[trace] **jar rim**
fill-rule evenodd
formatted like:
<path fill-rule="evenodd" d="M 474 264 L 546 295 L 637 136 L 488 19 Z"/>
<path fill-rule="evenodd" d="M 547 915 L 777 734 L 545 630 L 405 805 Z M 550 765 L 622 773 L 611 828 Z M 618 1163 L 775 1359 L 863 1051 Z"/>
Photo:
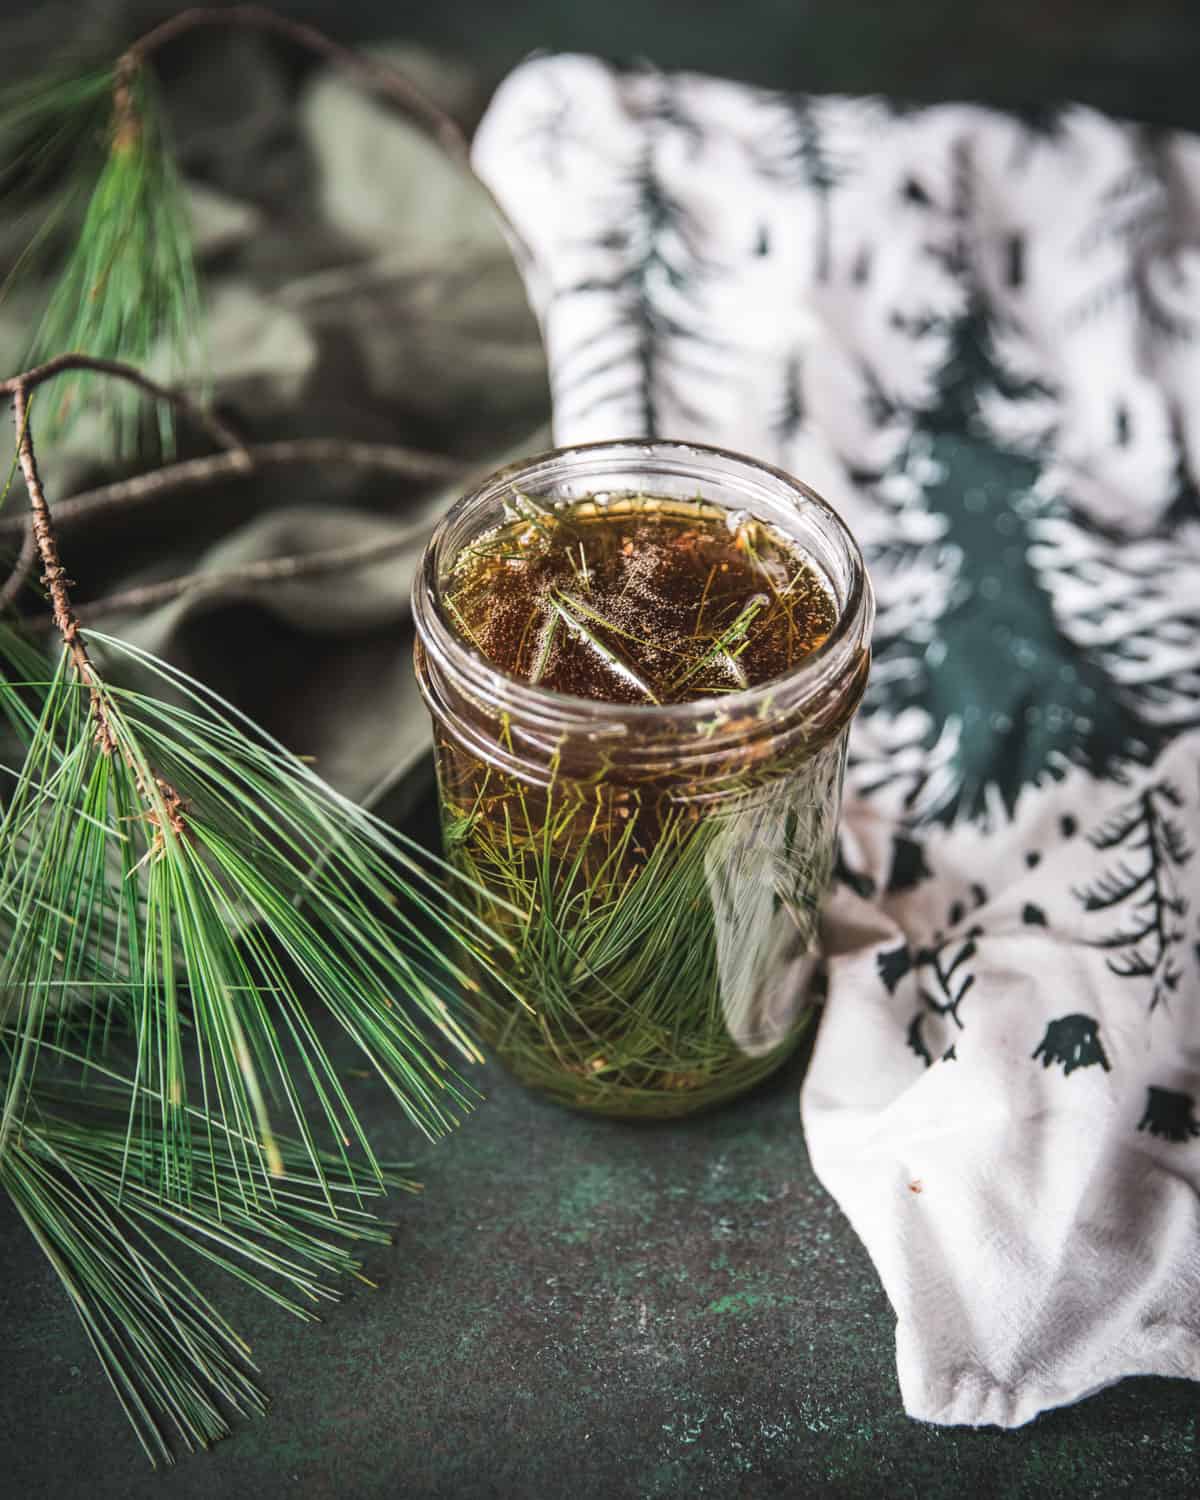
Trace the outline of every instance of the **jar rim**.
<path fill-rule="evenodd" d="M 855 670 L 869 641 L 874 612 L 873 593 L 860 547 L 836 509 L 806 483 L 781 468 L 729 449 L 687 440 L 622 438 L 561 446 L 521 459 L 494 471 L 455 502 L 431 534 L 413 583 L 413 615 L 420 641 L 437 663 L 486 696 L 504 699 L 503 707 L 541 719 L 553 718 L 573 728 L 678 726 L 705 717 L 742 718 L 765 713 L 783 691 L 792 699 L 807 699 Z M 814 510 L 843 551 L 849 582 L 844 601 L 837 598 L 838 616 L 827 638 L 787 671 L 732 693 L 664 704 L 633 704 L 574 696 L 529 683 L 493 664 L 461 637 L 444 608 L 440 583 L 443 552 L 451 535 L 467 516 L 500 498 L 517 484 L 569 466 L 583 476 L 604 458 L 628 460 L 631 468 L 645 467 L 648 472 L 647 492 L 653 493 L 652 470 L 669 463 L 679 474 L 717 464 L 726 472 L 711 474 L 712 480 L 769 483 L 777 492 L 768 498 L 776 504 L 789 498 Z"/>

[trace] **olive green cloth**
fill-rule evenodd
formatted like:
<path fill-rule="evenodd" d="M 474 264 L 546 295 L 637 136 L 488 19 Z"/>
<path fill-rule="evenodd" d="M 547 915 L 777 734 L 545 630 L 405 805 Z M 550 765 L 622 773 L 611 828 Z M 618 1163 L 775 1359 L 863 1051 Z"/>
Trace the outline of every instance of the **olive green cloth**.
<path fill-rule="evenodd" d="M 207 375 L 216 409 L 248 440 L 324 436 L 412 446 L 462 462 L 463 477 L 547 445 L 548 398 L 542 344 L 494 210 L 479 185 L 408 121 L 326 68 L 298 70 L 296 56 L 253 34 L 198 33 L 166 58 L 165 99 L 189 195 L 204 296 Z M 186 596 L 143 613 L 102 613 L 95 623 L 192 671 L 301 753 L 313 756 L 324 776 L 355 797 L 378 795 L 422 759 L 428 726 L 412 673 L 408 588 L 426 533 L 462 486 L 456 477 L 429 480 L 325 467 L 271 467 L 245 480 L 168 496 L 63 531 L 62 552 L 83 603 L 128 587 L 199 571 L 210 576 Z M 38 454 L 50 503 L 119 474 L 103 423 L 88 411 L 63 441 L 42 436 Z M 385 541 L 419 526 L 410 546 L 371 566 L 266 586 L 223 585 L 222 573 L 251 561 Z M 468 127 L 482 104 L 468 75 L 413 48 L 379 50 Z M 8 374 L 22 368 L 43 287 L 31 287 L 0 304 L 0 364 Z M 10 263 L 22 244 L 22 228 L 9 222 L 0 231 L 0 262 Z M 182 430 L 181 452 L 208 452 L 206 437 Z M 7 504 L 23 503 L 18 484 Z M 23 607 L 39 607 L 32 588 Z"/>

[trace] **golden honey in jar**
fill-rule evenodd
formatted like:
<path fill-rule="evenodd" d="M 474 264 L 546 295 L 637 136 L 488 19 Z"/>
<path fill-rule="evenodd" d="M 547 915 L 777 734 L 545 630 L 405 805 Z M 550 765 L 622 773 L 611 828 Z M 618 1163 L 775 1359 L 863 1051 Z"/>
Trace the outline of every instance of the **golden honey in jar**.
<path fill-rule="evenodd" d="M 686 1114 L 733 1097 L 779 1066 L 796 1046 L 811 1013 L 806 984 L 817 950 L 818 912 L 831 876 L 848 725 L 866 684 L 872 604 L 860 553 L 833 509 L 793 478 L 736 455 L 690 443 L 622 442 L 559 450 L 497 474 L 453 509 L 432 539 L 415 587 L 418 676 L 432 715 L 446 857 L 464 879 L 456 891 L 505 949 L 503 985 L 483 972 L 473 1002 L 482 1039 L 522 1082 L 566 1104 L 610 1115 L 658 1117 Z"/>

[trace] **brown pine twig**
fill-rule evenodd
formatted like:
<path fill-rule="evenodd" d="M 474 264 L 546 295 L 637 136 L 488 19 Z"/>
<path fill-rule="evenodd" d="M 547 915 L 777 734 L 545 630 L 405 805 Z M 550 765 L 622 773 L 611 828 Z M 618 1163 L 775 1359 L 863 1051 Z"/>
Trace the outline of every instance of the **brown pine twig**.
<path fill-rule="evenodd" d="M 79 353 L 67 353 L 0 383 L 0 394 L 13 398 L 15 414 L 19 394 L 21 415 L 18 425 L 18 455 L 28 435 L 28 397 L 33 390 L 60 374 L 82 370 L 118 378 L 171 405 L 180 415 L 204 431 L 226 452 L 221 455 L 230 473 L 243 474 L 252 471 L 254 461 L 240 438 L 226 423 L 181 391 L 161 385 L 132 366 Z M 23 530 L 24 535 L 21 549 L 9 577 L 0 590 L 0 611 L 7 610 L 16 601 L 38 557 L 41 546 L 32 517 L 5 517 L 0 525 L 3 531 Z M 22 471 L 28 488 L 28 476 L 22 462 Z M 32 459 L 32 444 L 27 445 Z"/>
<path fill-rule="evenodd" d="M 28 423 L 28 390 L 20 377 L 11 392 L 13 411 L 18 437 L 18 457 L 30 503 L 31 513 L 30 533 L 43 566 L 42 581 L 48 589 L 54 623 L 69 653 L 77 678 L 88 689 L 93 716 L 96 722 L 96 740 L 104 754 L 111 754 L 117 747 L 117 740 L 96 674 L 71 603 L 68 578 L 59 555 L 49 507 L 41 484 Z"/>
<path fill-rule="evenodd" d="M 0 382 L 0 394 L 11 397 L 17 437 L 18 459 L 30 504 L 29 534 L 43 569 L 41 580 L 48 592 L 53 622 L 65 645 L 78 681 L 88 690 L 97 743 L 103 753 L 111 754 L 120 749 L 119 735 L 110 714 L 101 679 L 92 662 L 70 593 L 71 581 L 61 560 L 53 518 L 40 478 L 29 420 L 29 396 L 37 387 L 68 371 L 85 370 L 121 379 L 171 404 L 204 428 L 246 468 L 251 463 L 245 449 L 231 429 L 180 392 L 163 387 L 129 365 L 79 354 L 66 354 Z M 170 784 L 154 773 L 152 789 L 135 768 L 138 784 L 149 807 L 148 815 L 161 834 L 164 819 L 177 834 L 185 832 L 184 801 Z"/>
<path fill-rule="evenodd" d="M 166 494 L 187 492 L 226 478 L 234 478 L 277 466 L 318 465 L 372 469 L 412 479 L 461 480 L 471 466 L 448 456 L 390 444 L 378 444 L 331 438 L 282 439 L 182 461 L 111 483 L 57 502 L 53 515 L 60 531 L 105 514 L 150 502 Z M 26 528 L 25 517 L 0 515 L 0 535 L 13 534 Z"/>
<path fill-rule="evenodd" d="M 19 387 L 27 394 L 61 373 L 83 371 L 109 375 L 131 384 L 153 397 L 169 404 L 183 417 L 208 434 L 218 447 L 242 454 L 242 466 L 248 471 L 252 465 L 241 437 L 221 419 L 180 390 L 158 383 L 133 366 L 119 361 L 97 358 L 76 351 L 57 356 L 41 365 L 0 382 L 0 395 L 15 396 Z"/>

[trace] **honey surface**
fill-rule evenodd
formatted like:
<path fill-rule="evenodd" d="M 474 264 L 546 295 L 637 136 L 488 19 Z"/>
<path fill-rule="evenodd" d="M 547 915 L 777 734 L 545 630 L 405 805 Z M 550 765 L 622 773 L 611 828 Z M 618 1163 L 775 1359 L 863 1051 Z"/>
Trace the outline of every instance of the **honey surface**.
<path fill-rule="evenodd" d="M 665 704 L 723 695 L 782 676 L 827 638 L 836 618 L 836 605 L 821 575 L 789 538 L 761 521 L 697 502 L 669 501 L 647 496 L 608 497 L 552 507 L 518 494 L 510 507 L 510 519 L 466 548 L 455 560 L 444 592 L 451 621 L 486 659 L 515 677 L 561 693 L 604 701 Z"/>

